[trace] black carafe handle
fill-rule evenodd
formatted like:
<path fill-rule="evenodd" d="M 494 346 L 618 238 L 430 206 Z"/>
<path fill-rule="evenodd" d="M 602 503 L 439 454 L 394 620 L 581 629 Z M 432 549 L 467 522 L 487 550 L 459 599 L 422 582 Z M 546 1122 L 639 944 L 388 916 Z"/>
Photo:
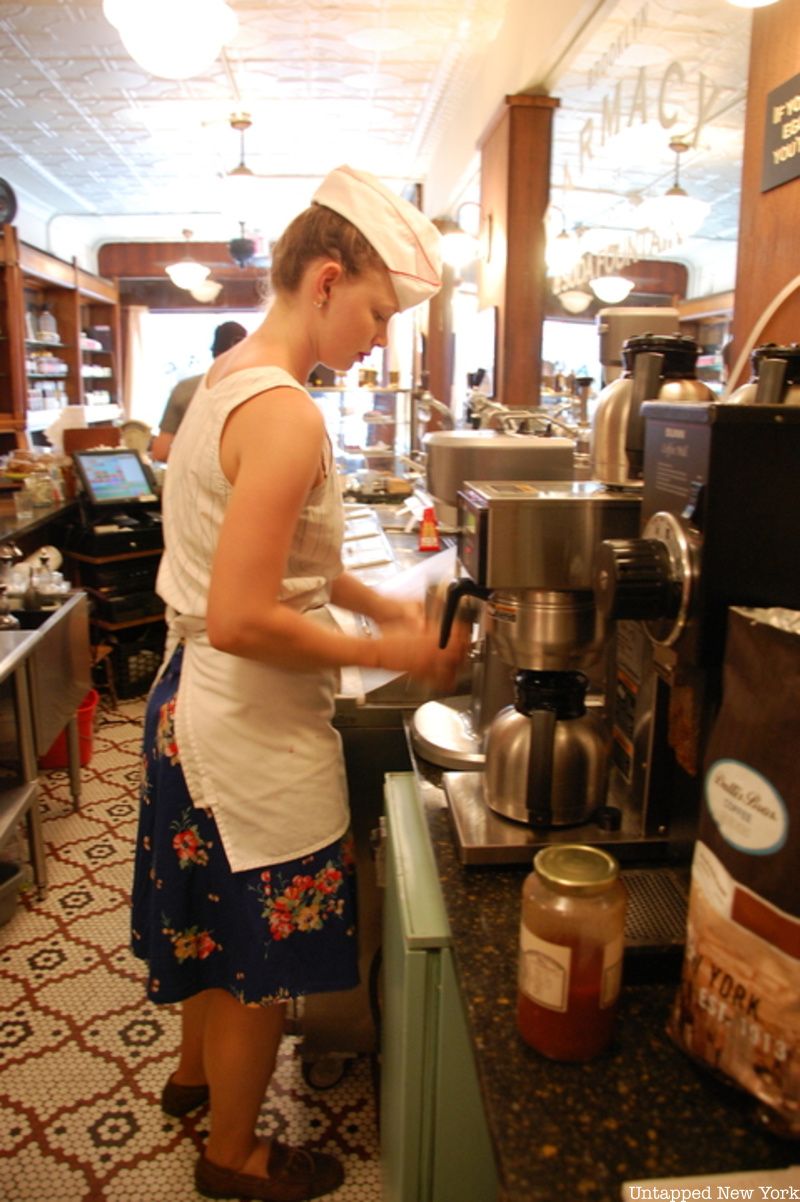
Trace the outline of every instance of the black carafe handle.
<path fill-rule="evenodd" d="M 451 582 L 448 588 L 441 619 L 439 643 L 440 648 L 445 648 L 448 642 L 460 600 L 465 596 L 473 596 L 485 601 L 490 595 L 491 590 L 474 582 L 470 577 L 465 576 Z"/>
<path fill-rule="evenodd" d="M 557 718 L 555 711 L 551 709 L 535 709 L 529 714 L 530 728 L 530 736 L 528 756 L 527 805 L 529 825 L 536 830 L 551 825 L 552 811 L 553 769 L 555 729 Z"/>

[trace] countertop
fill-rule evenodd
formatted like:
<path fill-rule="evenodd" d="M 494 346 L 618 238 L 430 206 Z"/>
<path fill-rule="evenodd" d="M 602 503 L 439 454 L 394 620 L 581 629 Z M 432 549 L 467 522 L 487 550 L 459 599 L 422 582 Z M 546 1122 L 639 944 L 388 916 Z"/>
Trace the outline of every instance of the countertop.
<path fill-rule="evenodd" d="M 750 1097 L 695 1064 L 670 1041 L 664 1029 L 676 986 L 679 960 L 667 965 L 657 983 L 632 983 L 643 975 L 629 959 L 612 1048 L 604 1056 L 584 1065 L 553 1063 L 520 1040 L 515 1027 L 517 954 L 521 888 L 527 869 L 465 866 L 458 861 L 443 791 L 419 781 L 452 936 L 456 965 L 474 1048 L 485 1110 L 499 1170 L 502 1202 L 617 1202 L 623 1181 L 782 1167 L 798 1162 L 798 1146 L 761 1129 Z"/>
<path fill-rule="evenodd" d="M 9 539 L 17 539 L 34 532 L 66 514 L 76 507 L 76 501 L 67 501 L 49 507 L 34 508 L 32 518 L 22 520 L 18 519 L 15 512 L 13 500 L 10 495 L 2 494 L 0 498 L 0 543 Z"/>

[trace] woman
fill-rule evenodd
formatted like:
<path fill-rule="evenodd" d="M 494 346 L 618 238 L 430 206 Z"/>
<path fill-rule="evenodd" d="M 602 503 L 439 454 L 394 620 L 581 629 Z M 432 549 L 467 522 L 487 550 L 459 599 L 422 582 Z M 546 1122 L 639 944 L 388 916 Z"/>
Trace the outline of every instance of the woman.
<path fill-rule="evenodd" d="M 181 1003 L 182 1033 L 179 1064 L 165 1087 L 161 1105 L 179 1115 L 210 1099 L 210 1133 L 195 1173 L 197 1189 L 208 1197 L 308 1199 L 338 1188 L 344 1172 L 332 1156 L 257 1140 L 254 1127 L 276 1058 L 287 1000 L 305 993 L 350 988 L 357 983 L 353 872 L 347 841 L 349 818 L 340 740 L 331 723 L 337 671 L 343 664 L 394 669 L 445 689 L 451 686 L 463 649 L 456 639 L 443 651 L 416 607 L 382 597 L 342 570 L 340 555 L 343 520 L 333 457 L 320 412 L 301 384 L 317 362 L 343 372 L 385 343 L 391 315 L 433 295 L 439 288 L 438 233 L 421 213 L 368 175 L 343 166 L 324 179 L 309 209 L 296 218 L 273 249 L 273 300 L 259 329 L 214 362 L 194 399 L 173 446 L 163 505 L 165 548 L 157 586 L 168 607 L 169 634 L 164 670 L 149 699 L 144 742 L 145 769 L 133 899 L 133 951 L 149 963 L 148 995 L 154 1002 Z M 336 627 L 327 602 L 371 617 L 382 630 L 379 638 L 355 637 Z"/>

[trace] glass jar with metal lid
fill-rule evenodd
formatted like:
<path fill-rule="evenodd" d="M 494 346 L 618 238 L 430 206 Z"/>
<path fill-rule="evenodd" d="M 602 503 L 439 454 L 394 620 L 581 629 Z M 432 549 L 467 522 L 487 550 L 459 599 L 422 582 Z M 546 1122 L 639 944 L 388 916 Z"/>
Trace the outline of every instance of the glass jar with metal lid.
<path fill-rule="evenodd" d="M 610 1043 L 621 982 L 624 941 L 624 921 L 627 896 L 615 858 L 600 848 L 579 844 L 553 844 L 536 853 L 532 871 L 523 883 L 518 986 L 517 1026 L 523 1039 L 541 1053 L 556 1060 L 583 1061 L 600 1054 Z"/>

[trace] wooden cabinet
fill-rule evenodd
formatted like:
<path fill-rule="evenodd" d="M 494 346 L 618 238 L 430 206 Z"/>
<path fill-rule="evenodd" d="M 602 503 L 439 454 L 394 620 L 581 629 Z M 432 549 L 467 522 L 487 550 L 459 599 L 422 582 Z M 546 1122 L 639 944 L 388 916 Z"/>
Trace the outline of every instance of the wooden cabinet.
<path fill-rule="evenodd" d="M 0 238 L 0 453 L 31 444 L 37 433 L 50 425 L 63 405 L 83 406 L 87 424 L 112 420 L 120 415 L 119 344 L 119 309 L 117 285 L 18 241 L 15 227 L 5 225 Z"/>

